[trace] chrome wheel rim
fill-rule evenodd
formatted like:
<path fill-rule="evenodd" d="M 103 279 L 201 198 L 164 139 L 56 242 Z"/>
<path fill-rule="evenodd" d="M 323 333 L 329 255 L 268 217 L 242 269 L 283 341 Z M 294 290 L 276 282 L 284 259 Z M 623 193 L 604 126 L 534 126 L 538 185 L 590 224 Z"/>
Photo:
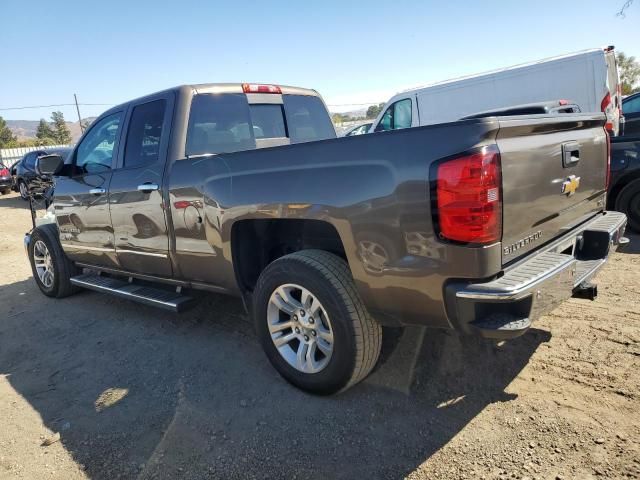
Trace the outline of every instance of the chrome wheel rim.
<path fill-rule="evenodd" d="M 38 277 L 42 284 L 47 288 L 52 288 L 54 280 L 54 275 L 52 259 L 47 247 L 43 241 L 39 240 L 35 242 L 33 252 L 34 263 Z"/>
<path fill-rule="evenodd" d="M 284 284 L 274 290 L 269 300 L 267 311 L 267 319 L 269 332 L 274 345 L 282 357 L 290 366 L 303 373 L 317 373 L 326 368 L 332 356 L 334 341 L 333 332 L 328 314 L 320 302 L 307 288 L 294 284 Z"/>
<path fill-rule="evenodd" d="M 19 189 L 20 193 L 23 198 L 27 198 L 28 196 L 28 191 L 25 183 L 24 182 L 20 182 L 19 185 Z"/>

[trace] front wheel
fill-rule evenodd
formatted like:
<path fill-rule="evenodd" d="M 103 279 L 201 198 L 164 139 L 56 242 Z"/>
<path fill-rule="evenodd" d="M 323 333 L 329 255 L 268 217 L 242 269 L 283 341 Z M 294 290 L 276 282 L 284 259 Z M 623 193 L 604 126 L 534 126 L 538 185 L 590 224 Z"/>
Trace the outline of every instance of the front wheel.
<path fill-rule="evenodd" d="M 78 269 L 67 258 L 62 249 L 58 240 L 57 227 L 51 223 L 37 228 L 33 231 L 29 245 L 28 252 L 34 278 L 42 293 L 50 297 L 61 298 L 75 293 L 78 289 L 70 283 L 70 278 L 78 273 Z"/>
<path fill-rule="evenodd" d="M 288 381 L 301 389 L 318 394 L 331 394 L 345 390 L 365 378 L 376 364 L 381 349 L 382 331 L 380 325 L 370 317 L 359 296 L 347 264 L 340 258 L 328 252 L 317 250 L 304 250 L 280 258 L 268 265 L 259 278 L 254 297 L 254 317 L 257 333 L 267 356 L 274 367 Z"/>

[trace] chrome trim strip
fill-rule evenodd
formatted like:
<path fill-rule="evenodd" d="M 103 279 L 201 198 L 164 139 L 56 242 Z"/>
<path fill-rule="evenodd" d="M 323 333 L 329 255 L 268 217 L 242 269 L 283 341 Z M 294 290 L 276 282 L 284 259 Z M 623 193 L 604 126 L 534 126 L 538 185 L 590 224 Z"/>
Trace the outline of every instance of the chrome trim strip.
<path fill-rule="evenodd" d="M 168 254 L 137 251 L 126 249 L 116 248 L 116 253 L 128 253 L 141 255 L 148 256 L 163 258 L 167 258 Z"/>
<path fill-rule="evenodd" d="M 67 248 L 79 250 L 99 251 L 104 252 L 115 252 L 114 248 L 99 247 L 95 247 L 82 245 L 78 245 L 65 243 L 61 243 L 62 248 Z"/>

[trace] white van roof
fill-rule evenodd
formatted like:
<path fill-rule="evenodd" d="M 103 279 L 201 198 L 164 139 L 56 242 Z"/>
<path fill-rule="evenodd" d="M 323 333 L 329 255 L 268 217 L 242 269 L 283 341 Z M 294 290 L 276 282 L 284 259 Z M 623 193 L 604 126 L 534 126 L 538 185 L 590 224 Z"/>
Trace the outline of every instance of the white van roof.
<path fill-rule="evenodd" d="M 598 53 L 603 54 L 609 51 L 613 51 L 614 47 L 610 46 L 610 47 L 588 49 L 580 51 L 533 61 L 488 71 L 435 82 L 415 87 L 400 91 L 396 95 L 404 94 L 417 91 L 426 88 L 443 85 L 469 79 L 477 78 L 502 72 L 519 69 L 531 66 L 549 62 Z"/>

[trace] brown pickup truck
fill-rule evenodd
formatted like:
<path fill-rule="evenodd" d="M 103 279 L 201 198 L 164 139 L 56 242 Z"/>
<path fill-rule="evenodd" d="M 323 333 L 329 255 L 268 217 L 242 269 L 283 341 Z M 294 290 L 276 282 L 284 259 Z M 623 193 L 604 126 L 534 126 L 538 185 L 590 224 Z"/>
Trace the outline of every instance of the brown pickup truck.
<path fill-rule="evenodd" d="M 271 363 L 288 381 L 305 390 L 326 394 L 341 391 L 363 379 L 375 365 L 381 348 L 382 326 L 424 325 L 497 339 L 512 338 L 525 332 L 536 318 L 570 296 L 595 297 L 596 287 L 589 282 L 614 248 L 624 242 L 625 215 L 605 211 L 609 145 L 602 115 L 578 114 L 487 117 L 368 135 L 336 138 L 325 105 L 315 91 L 274 85 L 216 84 L 178 87 L 114 107 L 98 118 L 78 142 L 65 163 L 55 154 L 38 159 L 38 172 L 57 176 L 51 212 L 56 221 L 36 227 L 25 240 L 35 279 L 43 294 L 61 298 L 83 287 L 178 311 L 191 305 L 198 290 L 240 296 L 254 317 L 257 334 Z"/>

